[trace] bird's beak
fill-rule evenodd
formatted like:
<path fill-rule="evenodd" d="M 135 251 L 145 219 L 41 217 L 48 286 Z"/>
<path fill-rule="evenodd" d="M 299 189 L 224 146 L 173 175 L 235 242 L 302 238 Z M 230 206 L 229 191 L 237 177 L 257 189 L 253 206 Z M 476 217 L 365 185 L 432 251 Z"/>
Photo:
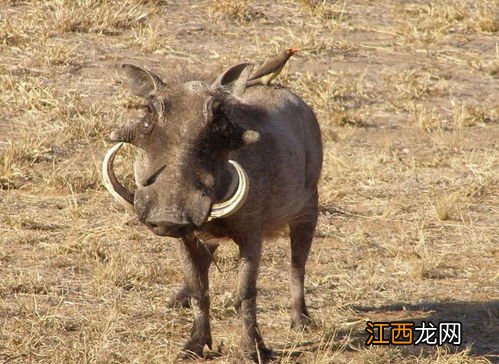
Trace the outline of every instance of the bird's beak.
<path fill-rule="evenodd" d="M 289 50 L 291 54 L 293 54 L 299 51 L 299 49 L 297 48 L 290 48 Z"/>

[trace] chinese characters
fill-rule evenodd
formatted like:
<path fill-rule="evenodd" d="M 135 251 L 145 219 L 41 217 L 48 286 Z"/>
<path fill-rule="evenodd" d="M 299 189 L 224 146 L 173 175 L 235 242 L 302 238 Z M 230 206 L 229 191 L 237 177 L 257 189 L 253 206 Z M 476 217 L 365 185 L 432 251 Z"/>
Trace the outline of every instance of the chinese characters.
<path fill-rule="evenodd" d="M 462 340 L 461 336 L 462 330 L 462 324 L 459 322 L 439 322 L 437 325 L 430 321 L 422 321 L 418 326 L 413 322 L 374 322 L 368 321 L 365 331 L 369 334 L 365 345 L 417 345 L 421 344 L 430 345 L 438 345 L 449 344 L 457 346 L 462 345 Z"/>

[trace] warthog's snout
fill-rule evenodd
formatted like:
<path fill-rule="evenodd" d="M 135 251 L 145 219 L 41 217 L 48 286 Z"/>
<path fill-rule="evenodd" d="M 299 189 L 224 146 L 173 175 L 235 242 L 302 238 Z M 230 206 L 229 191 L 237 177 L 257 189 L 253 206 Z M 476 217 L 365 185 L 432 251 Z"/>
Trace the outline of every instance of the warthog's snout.
<path fill-rule="evenodd" d="M 147 219 L 144 221 L 145 225 L 157 235 L 162 236 L 167 236 L 174 237 L 178 238 L 183 237 L 194 230 L 195 226 L 192 222 L 174 222 L 162 220 L 158 220 L 153 218 L 154 219 Z"/>
<path fill-rule="evenodd" d="M 196 226 L 192 221 L 192 219 L 182 209 L 173 207 L 157 209 L 151 209 L 151 205 L 149 195 L 140 190 L 135 193 L 134 209 L 139 220 L 143 223 L 154 233 L 159 236 L 182 237 L 194 230 Z"/>

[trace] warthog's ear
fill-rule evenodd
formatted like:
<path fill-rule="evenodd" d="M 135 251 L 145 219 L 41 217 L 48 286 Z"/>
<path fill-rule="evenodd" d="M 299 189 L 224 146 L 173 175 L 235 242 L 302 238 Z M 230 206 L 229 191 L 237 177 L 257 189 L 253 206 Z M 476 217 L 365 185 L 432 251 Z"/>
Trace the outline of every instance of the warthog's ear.
<path fill-rule="evenodd" d="M 160 77 L 153 73 L 131 64 L 122 64 L 121 67 L 125 72 L 128 78 L 130 88 L 134 95 L 146 98 L 156 92 L 163 90 L 165 86 L 164 82 L 162 81 Z"/>
<path fill-rule="evenodd" d="M 241 63 L 230 68 L 224 72 L 215 80 L 211 86 L 215 90 L 222 87 L 229 90 L 229 92 L 238 97 L 242 96 L 245 90 L 248 79 L 254 66 L 253 64 L 249 63 Z"/>

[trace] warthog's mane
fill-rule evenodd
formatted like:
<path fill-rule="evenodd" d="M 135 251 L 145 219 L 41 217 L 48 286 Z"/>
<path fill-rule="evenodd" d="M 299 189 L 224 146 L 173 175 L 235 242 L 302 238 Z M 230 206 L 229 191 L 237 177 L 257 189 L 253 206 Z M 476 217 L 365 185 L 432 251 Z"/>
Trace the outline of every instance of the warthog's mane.
<path fill-rule="evenodd" d="M 163 80 L 169 89 L 174 89 L 188 82 L 197 81 L 207 84 L 210 82 L 208 73 L 196 71 L 187 68 L 183 66 L 179 66 L 176 70 L 173 70 L 165 74 Z"/>

